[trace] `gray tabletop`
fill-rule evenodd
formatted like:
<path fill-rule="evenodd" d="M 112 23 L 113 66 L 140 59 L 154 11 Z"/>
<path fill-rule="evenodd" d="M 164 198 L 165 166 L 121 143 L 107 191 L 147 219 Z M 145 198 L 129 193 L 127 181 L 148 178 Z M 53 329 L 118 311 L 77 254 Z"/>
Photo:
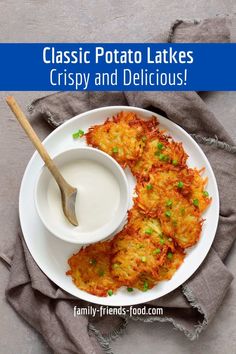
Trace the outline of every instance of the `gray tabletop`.
<path fill-rule="evenodd" d="M 96 1 L 78 0 L 47 0 L 10 0 L 6 2 L 0 1 L 0 42 L 73 42 L 85 41 L 90 42 L 114 41 L 124 42 L 145 41 L 154 38 L 162 42 L 171 22 L 178 18 L 185 19 L 199 19 L 226 14 L 236 14 L 236 2 L 232 0 L 214 0 L 210 1 L 200 0 L 168 0 L 147 1 L 105 0 Z M 115 353 L 144 353 L 186 354 L 190 353 L 194 354 L 207 353 L 211 354 L 234 353 L 236 346 L 236 281 L 233 281 L 231 288 L 214 320 L 197 342 L 191 342 L 186 339 L 183 334 L 173 329 L 171 325 L 158 323 L 150 324 L 131 322 L 126 333 L 112 344 Z M 4 179 L 0 173 L 0 185 L 4 184 L 8 186 L 8 205 L 0 205 L 1 239 L 9 239 L 15 237 L 17 230 L 17 206 L 19 186 L 19 175 L 22 175 L 33 150 L 29 143 L 8 110 L 3 98 L 9 93 L 1 92 L 0 97 L 0 171 L 4 170 Z M 9 274 L 5 265 L 0 262 L 0 353 L 9 354 L 40 354 L 52 353 L 40 336 L 12 310 L 6 301 L 4 293 Z M 236 92 L 217 92 L 213 93 L 204 93 L 203 98 L 218 118 L 223 122 L 236 143 Z M 14 96 L 18 99 L 22 106 L 28 105 L 33 98 L 43 96 L 44 92 L 13 92 Z M 236 247 L 233 248 L 226 262 L 232 273 L 236 276 Z M 41 131 L 36 122 L 32 123 L 42 139 L 46 133 Z M 232 40 L 236 41 L 236 30 L 232 27 Z M 16 144 L 12 145 L 12 139 L 19 141 L 18 149 L 16 155 Z M 9 220 L 7 229 L 4 224 L 5 217 Z"/>

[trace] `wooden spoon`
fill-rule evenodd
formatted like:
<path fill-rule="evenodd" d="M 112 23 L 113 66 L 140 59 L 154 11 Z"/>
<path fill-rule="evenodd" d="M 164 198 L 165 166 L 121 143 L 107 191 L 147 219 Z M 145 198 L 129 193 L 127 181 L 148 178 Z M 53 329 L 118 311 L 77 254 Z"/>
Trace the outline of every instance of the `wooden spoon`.
<path fill-rule="evenodd" d="M 63 212 L 70 223 L 78 227 L 78 223 L 75 212 L 75 202 L 77 193 L 77 189 L 68 184 L 61 174 L 58 168 L 53 161 L 37 135 L 30 124 L 25 115 L 14 98 L 15 97 L 9 96 L 5 99 L 8 105 L 32 142 L 36 148 L 46 165 L 49 170 L 56 181 L 60 189 L 61 195 Z"/>

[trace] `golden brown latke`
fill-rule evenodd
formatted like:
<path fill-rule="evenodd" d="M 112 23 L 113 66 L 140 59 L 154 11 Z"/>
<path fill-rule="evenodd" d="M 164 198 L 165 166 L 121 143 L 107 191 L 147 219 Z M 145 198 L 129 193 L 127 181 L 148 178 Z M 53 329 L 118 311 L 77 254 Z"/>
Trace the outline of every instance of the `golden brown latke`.
<path fill-rule="evenodd" d="M 135 204 L 142 210 L 142 212 L 149 216 L 156 217 L 160 220 L 161 227 L 164 234 L 175 239 L 178 245 L 184 248 L 190 247 L 196 243 L 200 236 L 202 225 L 202 221 L 200 218 L 200 214 L 199 209 L 192 204 L 180 193 L 170 186 L 163 188 L 153 184 L 151 190 L 147 190 L 147 182 L 137 184 L 137 192 L 138 196 L 135 200 Z"/>
<path fill-rule="evenodd" d="M 133 112 L 120 112 L 119 114 L 111 119 L 107 119 L 105 123 L 91 127 L 86 135 L 87 143 L 107 153 L 117 160 L 123 167 L 130 164 L 141 156 L 146 142 L 146 136 L 147 132 L 156 128 L 158 124 L 155 118 L 146 121 L 141 119 Z"/>
<path fill-rule="evenodd" d="M 191 192 L 191 186 L 193 182 L 194 177 L 191 169 L 185 168 L 180 169 L 175 167 L 164 166 L 161 168 L 155 168 L 150 171 L 148 179 L 146 179 L 147 183 L 146 182 L 147 187 L 148 185 L 154 188 L 164 190 L 164 191 L 169 190 L 175 190 L 187 197 Z"/>
<path fill-rule="evenodd" d="M 188 157 L 186 153 L 183 148 L 182 143 L 176 142 L 169 137 L 165 135 L 159 130 L 157 130 L 148 133 L 146 143 L 142 153 L 141 157 L 131 164 L 131 169 L 133 174 L 137 177 L 142 177 L 147 176 L 152 169 L 157 168 L 161 168 L 165 166 L 172 167 L 181 167 L 186 166 L 186 161 Z"/>
<path fill-rule="evenodd" d="M 183 196 L 174 191 L 166 193 L 166 197 L 173 202 L 171 208 L 165 207 L 163 206 L 159 215 L 160 221 L 162 226 L 163 232 L 172 237 L 177 243 L 180 247 L 185 248 L 193 246 L 198 240 L 202 229 L 202 225 L 203 221 L 200 217 L 199 210 L 188 202 Z"/>
<path fill-rule="evenodd" d="M 139 195 L 139 190 L 146 186 L 147 193 L 150 197 L 149 209 L 152 210 L 153 215 L 157 215 L 153 203 L 153 198 L 156 199 L 154 204 L 158 204 L 158 196 L 160 196 L 162 191 L 174 190 L 185 197 L 196 209 L 200 214 L 207 208 L 211 201 L 211 198 L 208 197 L 208 194 L 205 190 L 205 186 L 207 182 L 207 178 L 203 179 L 201 176 L 201 171 L 196 169 L 192 169 L 185 167 L 181 169 L 179 168 L 164 166 L 164 167 L 151 170 L 148 178 L 139 181 L 136 187 L 137 192 Z M 148 206 L 146 205 L 145 209 L 148 210 Z"/>
<path fill-rule="evenodd" d="M 159 220 L 156 218 L 151 218 L 141 213 L 139 209 L 135 205 L 128 213 L 128 222 L 126 228 L 128 228 L 129 232 L 135 235 L 140 234 L 140 240 L 147 239 L 157 247 L 153 250 L 154 255 L 160 254 L 162 251 L 160 245 L 165 249 L 164 255 L 166 259 L 166 254 L 167 250 L 171 251 L 175 251 L 175 247 L 173 239 L 164 235 L 161 228 Z M 139 274 L 134 281 L 130 281 L 129 286 L 145 291 L 152 288 L 156 283 L 160 276 L 159 273 L 160 265 L 159 263 L 157 267 L 155 262 L 154 267 L 155 267 L 154 272 L 149 270 L 143 271 L 141 273 L 139 268 Z"/>
<path fill-rule="evenodd" d="M 183 263 L 185 255 L 181 248 L 177 247 L 174 251 L 170 250 L 168 250 L 164 263 L 158 268 L 158 274 L 157 278 L 155 278 L 149 273 L 144 273 L 140 274 L 139 278 L 132 285 L 133 287 L 138 289 L 142 291 L 146 291 L 154 287 L 159 281 L 166 280 L 170 280 L 176 271 L 180 266 Z"/>
<path fill-rule="evenodd" d="M 131 284 L 133 288 L 136 288 L 144 292 L 151 289 L 152 288 L 157 284 L 157 278 L 159 278 L 159 274 L 155 279 L 150 273 L 146 272 L 142 273 L 141 273 L 136 281 Z M 159 273 L 159 270 L 158 271 Z"/>
<path fill-rule="evenodd" d="M 193 169 L 192 171 L 193 175 L 193 181 L 191 185 L 191 189 L 190 194 L 188 199 L 200 209 L 198 210 L 202 213 L 205 211 L 211 202 L 211 198 L 210 198 L 208 193 L 205 189 L 207 182 L 207 177 L 202 179 L 201 174 L 203 172 L 203 168 L 202 170 Z"/>
<path fill-rule="evenodd" d="M 112 276 L 117 279 L 124 285 L 130 285 L 135 282 L 141 273 L 148 272 L 155 278 L 158 276 L 158 268 L 164 261 L 168 248 L 165 244 L 161 243 L 159 239 L 154 240 L 154 239 L 145 234 L 141 235 L 130 231 L 130 230 L 126 228 L 115 236 L 112 242 Z"/>
<path fill-rule="evenodd" d="M 174 252 L 169 252 L 168 251 L 167 256 L 163 265 L 159 267 L 158 281 L 165 280 L 170 280 L 176 271 L 184 261 L 185 254 L 181 248 L 179 247 L 177 247 Z"/>
<path fill-rule="evenodd" d="M 70 269 L 66 274 L 71 276 L 76 286 L 82 290 L 86 291 L 91 294 L 99 296 L 107 296 L 108 289 L 114 291 L 122 285 L 118 281 L 113 278 L 110 271 L 111 257 L 111 242 L 106 241 L 100 243 L 92 244 L 83 249 L 80 249 L 80 251 L 69 258 L 68 262 Z"/>
<path fill-rule="evenodd" d="M 172 238 L 169 237 L 164 234 L 161 227 L 160 222 L 157 218 L 152 218 L 142 213 L 139 208 L 135 205 L 134 205 L 132 209 L 129 210 L 128 215 L 128 221 L 127 228 L 129 228 L 130 232 L 134 233 L 134 234 L 138 233 L 142 236 L 143 235 L 147 237 L 148 236 L 154 243 L 157 242 L 164 245 L 173 250 L 174 250 L 175 246 Z"/>
<path fill-rule="evenodd" d="M 203 170 L 192 169 L 187 167 L 181 168 L 175 168 L 166 166 L 161 169 L 160 168 L 150 172 L 149 178 L 151 184 L 153 180 L 153 183 L 160 188 L 166 189 L 174 189 L 181 194 L 202 213 L 208 206 L 212 199 L 208 197 L 208 193 L 204 190 L 207 183 L 207 178 L 202 178 L 201 174 Z"/>

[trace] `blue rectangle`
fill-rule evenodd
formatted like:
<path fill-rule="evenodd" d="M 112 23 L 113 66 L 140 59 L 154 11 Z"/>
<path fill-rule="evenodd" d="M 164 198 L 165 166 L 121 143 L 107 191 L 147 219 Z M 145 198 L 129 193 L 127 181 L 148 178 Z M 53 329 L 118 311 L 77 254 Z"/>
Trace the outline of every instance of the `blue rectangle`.
<path fill-rule="evenodd" d="M 10 91 L 96 91 L 201 91 L 236 90 L 236 44 L 221 44 L 217 43 L 211 44 L 190 43 L 186 44 L 134 43 L 127 44 L 115 43 L 104 44 L 86 43 L 36 43 L 1 43 L 0 48 L 0 90 Z"/>

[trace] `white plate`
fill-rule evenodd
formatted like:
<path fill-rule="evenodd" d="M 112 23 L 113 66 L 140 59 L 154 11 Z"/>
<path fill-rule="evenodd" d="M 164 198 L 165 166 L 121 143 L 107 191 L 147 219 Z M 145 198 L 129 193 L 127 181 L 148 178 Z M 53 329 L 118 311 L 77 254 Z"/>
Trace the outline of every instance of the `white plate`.
<path fill-rule="evenodd" d="M 93 110 L 79 115 L 68 121 L 56 129 L 45 139 L 44 143 L 49 153 L 53 156 L 65 150 L 73 147 L 86 145 L 85 138 L 74 140 L 71 134 L 79 129 L 87 131 L 90 126 L 103 123 L 106 118 L 112 116 L 121 111 L 133 111 L 145 118 L 149 118 L 152 115 L 156 116 L 160 123 L 160 127 L 166 129 L 176 141 L 182 141 L 185 149 L 189 156 L 188 163 L 189 167 L 205 168 L 205 174 L 208 178 L 208 184 L 207 189 L 213 200 L 210 206 L 204 214 L 205 221 L 203 227 L 200 239 L 196 246 L 189 249 L 184 261 L 171 280 L 161 282 L 152 289 L 146 292 L 142 292 L 138 290 L 130 293 L 124 287 L 119 290 L 116 295 L 105 297 L 98 297 L 87 293 L 77 288 L 73 283 L 71 277 L 64 275 L 68 269 L 67 260 L 72 254 L 78 250 L 77 245 L 70 244 L 56 238 L 47 231 L 40 220 L 37 214 L 34 201 L 34 192 L 35 184 L 43 164 L 39 154 L 35 152 L 28 164 L 21 185 L 19 201 L 19 210 L 21 226 L 26 243 L 31 254 L 38 265 L 45 274 L 56 284 L 69 293 L 79 298 L 95 303 L 105 305 L 118 306 L 133 305 L 153 300 L 169 293 L 185 282 L 197 269 L 203 261 L 207 254 L 211 246 L 214 239 L 219 217 L 219 197 L 217 185 L 215 177 L 209 162 L 203 152 L 197 144 L 182 128 L 165 118 L 149 111 L 134 107 L 120 106 L 112 106 Z M 128 169 L 126 172 L 130 186 L 130 192 L 132 193 L 135 181 Z"/>

